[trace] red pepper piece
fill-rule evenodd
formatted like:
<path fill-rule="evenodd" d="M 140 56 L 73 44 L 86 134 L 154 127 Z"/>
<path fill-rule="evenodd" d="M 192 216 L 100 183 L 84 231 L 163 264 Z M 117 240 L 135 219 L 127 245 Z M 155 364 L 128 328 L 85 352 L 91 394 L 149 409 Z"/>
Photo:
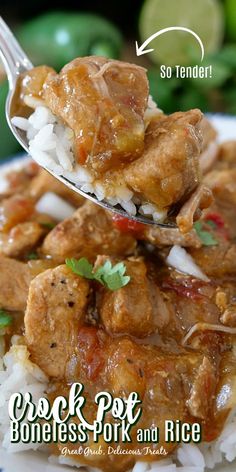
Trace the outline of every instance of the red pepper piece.
<path fill-rule="evenodd" d="M 114 215 L 112 219 L 113 219 L 113 223 L 114 227 L 118 229 L 120 231 L 126 233 L 132 233 L 139 234 L 143 232 L 145 228 L 145 225 L 136 221 L 130 219 L 119 215 Z"/>

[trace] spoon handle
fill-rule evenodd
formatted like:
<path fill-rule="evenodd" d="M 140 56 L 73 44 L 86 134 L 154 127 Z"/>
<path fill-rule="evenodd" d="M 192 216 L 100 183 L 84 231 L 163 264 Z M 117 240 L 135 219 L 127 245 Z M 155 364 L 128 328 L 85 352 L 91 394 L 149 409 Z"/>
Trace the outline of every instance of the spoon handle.
<path fill-rule="evenodd" d="M 8 77 L 9 85 L 10 90 L 14 89 L 18 75 L 23 72 L 32 68 L 33 66 L 29 59 L 25 53 L 22 49 L 15 37 L 4 21 L 0 15 L 0 57 L 2 60 Z"/>

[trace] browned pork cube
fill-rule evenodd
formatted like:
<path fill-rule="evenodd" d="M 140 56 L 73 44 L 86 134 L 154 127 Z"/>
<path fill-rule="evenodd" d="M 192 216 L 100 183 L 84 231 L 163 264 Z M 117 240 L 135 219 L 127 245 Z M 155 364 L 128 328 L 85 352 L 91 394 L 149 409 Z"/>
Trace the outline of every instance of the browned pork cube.
<path fill-rule="evenodd" d="M 175 447 L 174 442 L 168 445 L 164 442 L 165 420 L 168 419 L 185 421 L 190 415 L 206 419 L 213 405 L 217 381 L 214 366 L 208 358 L 197 352 L 190 352 L 184 351 L 176 355 L 163 352 L 160 347 L 152 346 L 143 346 L 124 336 L 123 338 L 116 338 L 110 346 L 109 357 L 107 361 L 106 374 L 109 386 L 109 390 L 113 395 L 127 398 L 130 393 L 134 391 L 138 393 L 142 402 L 142 415 L 139 421 L 138 428 L 149 428 L 157 425 L 160 430 L 160 437 L 159 446 L 162 444 L 170 450 Z"/>
<path fill-rule="evenodd" d="M 200 124 L 200 131 L 202 135 L 203 140 L 202 145 L 202 152 L 200 156 L 200 167 L 203 173 L 206 173 L 212 166 L 215 162 L 218 156 L 219 152 L 219 145 L 217 141 L 217 132 L 209 120 L 204 116 Z"/>
<path fill-rule="evenodd" d="M 206 274 L 210 277 L 222 277 L 227 274 L 236 274 L 236 245 L 232 242 L 221 240 L 218 237 L 218 244 L 213 246 L 206 246 L 199 249 L 190 248 L 189 251 L 196 262 L 203 271 Z"/>
<path fill-rule="evenodd" d="M 16 311 L 21 311 L 25 310 L 27 298 L 31 277 L 30 271 L 28 265 L 16 260 L 6 257 L 0 256 L 0 307 L 7 310 Z"/>
<path fill-rule="evenodd" d="M 39 66 L 34 68 L 33 68 L 20 76 L 17 83 L 16 94 L 16 99 L 13 100 L 11 110 L 12 116 L 17 115 L 27 116 L 32 113 L 31 106 L 31 99 L 42 100 L 43 86 L 46 79 L 48 75 L 53 75 L 57 73 L 50 67 L 46 66 Z"/>
<path fill-rule="evenodd" d="M 42 225 L 35 221 L 27 221 L 29 222 L 20 223 L 15 226 L 11 229 L 9 233 L 0 233 L 0 254 L 10 257 L 17 257 L 26 255 L 26 253 L 34 249 L 44 234 L 45 230 Z"/>
<path fill-rule="evenodd" d="M 70 217 L 58 224 L 47 236 L 44 241 L 42 249 L 43 253 L 51 256 L 58 261 L 63 262 L 68 257 L 87 257 L 92 260 L 96 258 L 97 254 L 118 255 L 127 255 L 132 254 L 136 246 L 136 241 L 132 235 L 122 233 L 113 226 L 111 215 L 99 206 L 88 201 Z"/>
<path fill-rule="evenodd" d="M 86 164 L 95 171 L 103 171 L 115 166 L 119 166 L 121 162 L 126 162 L 132 160 L 142 152 L 144 145 L 144 113 L 146 109 L 149 91 L 148 82 L 145 69 L 141 67 L 131 64 L 95 56 L 77 58 L 64 67 L 58 75 L 49 75 L 44 85 L 43 95 L 46 103 L 53 113 L 60 118 L 74 131 L 75 139 L 75 154 L 77 161 L 81 164 Z"/>
<path fill-rule="evenodd" d="M 64 265 L 55 268 L 47 270 L 33 279 L 30 286 L 26 312 L 25 317 L 25 332 L 27 344 L 33 360 L 48 376 L 60 379 L 66 375 L 68 363 L 75 354 L 78 342 L 78 335 L 79 327 L 82 323 L 88 301 L 89 289 L 89 285 L 86 280 L 76 275 Z"/>
<path fill-rule="evenodd" d="M 141 258 L 131 258 L 124 261 L 126 268 L 126 272 L 131 278 L 130 282 L 125 286 L 115 291 L 105 290 L 104 288 L 101 298 L 99 310 L 102 321 L 107 331 L 114 334 L 129 334 L 141 338 L 161 329 L 169 323 L 171 312 L 171 307 L 165 302 L 159 289 L 148 277 L 147 272 L 147 267 Z M 99 261 L 102 258 L 99 256 L 96 262 L 97 266 L 101 265 Z"/>
<path fill-rule="evenodd" d="M 145 149 L 141 157 L 127 166 L 124 171 L 124 177 L 127 184 L 133 191 L 140 195 L 142 199 L 157 205 L 161 209 L 169 207 L 178 202 L 183 202 L 196 187 L 200 181 L 199 158 L 201 147 L 201 139 L 198 127 L 202 117 L 201 113 L 198 109 L 183 113 L 181 112 L 153 120 L 146 131 Z"/>

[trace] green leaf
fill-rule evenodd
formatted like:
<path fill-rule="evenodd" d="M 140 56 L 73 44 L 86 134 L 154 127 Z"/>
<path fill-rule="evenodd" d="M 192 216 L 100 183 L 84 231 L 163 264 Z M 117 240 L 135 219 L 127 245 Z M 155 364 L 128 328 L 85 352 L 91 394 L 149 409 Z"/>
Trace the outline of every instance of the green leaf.
<path fill-rule="evenodd" d="M 112 273 L 118 272 L 122 277 L 124 275 L 126 271 L 126 267 L 125 267 L 124 263 L 120 262 L 121 263 L 117 263 L 111 270 L 111 274 Z"/>
<path fill-rule="evenodd" d="M 203 223 L 200 221 L 198 221 L 194 223 L 194 228 L 197 234 L 201 240 L 204 246 L 211 246 L 218 245 L 218 241 L 215 238 L 210 232 L 203 229 Z"/>
<path fill-rule="evenodd" d="M 130 280 L 130 277 L 124 275 L 126 271 L 126 267 L 124 263 L 122 262 L 117 263 L 117 264 L 112 267 L 111 261 L 107 260 L 103 266 L 99 267 L 95 273 L 95 278 L 98 280 L 108 288 L 111 290 L 117 290 L 128 284 Z"/>
<path fill-rule="evenodd" d="M 118 272 L 111 274 L 105 274 L 104 277 L 104 281 L 106 286 L 111 290 L 116 290 L 122 287 L 123 285 L 122 281 L 122 277 Z"/>
<path fill-rule="evenodd" d="M 91 280 L 95 280 L 108 288 L 113 291 L 121 288 L 128 284 L 130 280 L 130 276 L 124 275 L 126 271 L 126 267 L 124 263 L 120 262 L 116 264 L 112 267 L 112 264 L 110 260 L 106 260 L 105 263 L 94 271 L 93 267 L 86 258 L 82 258 L 77 260 L 73 258 L 71 259 L 66 259 L 66 265 L 76 274 Z"/>
<path fill-rule="evenodd" d="M 104 278 L 104 274 L 109 272 L 111 270 L 112 266 L 110 261 L 108 259 L 104 264 L 104 265 L 100 267 L 95 271 L 94 275 L 94 279 L 99 282 L 103 285 L 105 285 Z"/>
<path fill-rule="evenodd" d="M 236 70 L 236 45 L 234 44 L 226 44 L 217 54 L 217 58 L 222 62 L 233 69 L 234 70 Z"/>
<path fill-rule="evenodd" d="M 40 225 L 50 230 L 54 229 L 54 228 L 56 225 L 56 223 L 46 222 L 41 222 Z"/>
<path fill-rule="evenodd" d="M 214 221 L 210 220 L 205 220 L 205 223 L 213 229 L 217 229 L 217 225 Z"/>
<path fill-rule="evenodd" d="M 32 252 L 28 254 L 27 257 L 28 260 L 35 260 L 39 259 L 39 257 L 37 253 L 36 252 Z"/>
<path fill-rule="evenodd" d="M 104 280 L 105 284 L 110 290 L 114 291 L 123 287 L 128 284 L 130 280 L 130 276 L 123 276 L 118 272 L 114 272 L 116 273 L 105 274 L 104 276 Z"/>
<path fill-rule="evenodd" d="M 72 258 L 70 259 L 66 259 L 66 264 L 72 271 L 78 275 L 79 275 L 88 279 L 94 279 L 93 268 L 93 267 L 86 258 L 82 258 L 78 260 L 74 259 L 76 258 Z"/>
<path fill-rule="evenodd" d="M 9 326 L 12 322 L 12 316 L 7 313 L 6 311 L 1 309 L 0 312 L 0 328 L 3 328 Z"/>

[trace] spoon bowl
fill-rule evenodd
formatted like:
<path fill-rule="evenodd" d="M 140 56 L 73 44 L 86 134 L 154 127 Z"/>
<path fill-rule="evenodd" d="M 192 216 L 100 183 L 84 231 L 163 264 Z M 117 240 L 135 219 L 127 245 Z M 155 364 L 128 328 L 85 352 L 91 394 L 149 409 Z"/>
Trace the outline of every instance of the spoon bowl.
<path fill-rule="evenodd" d="M 12 32 L 2 18 L 0 16 L 0 55 L 7 74 L 9 85 L 9 91 L 5 106 L 6 117 L 9 127 L 17 140 L 29 155 L 29 143 L 25 132 L 17 128 L 12 122 L 12 113 L 11 113 L 13 101 L 15 98 L 17 91 L 17 82 L 20 75 L 28 71 L 34 67 L 24 51 L 22 49 Z M 99 201 L 95 195 L 90 193 L 86 193 L 80 189 L 77 185 L 64 176 L 57 174 L 43 165 L 44 169 L 61 182 L 72 190 L 76 192 L 107 210 L 111 211 L 121 216 L 144 224 L 167 228 L 176 227 L 176 225 L 171 221 L 160 223 L 142 215 L 130 215 L 119 205 L 113 206 L 105 201 Z"/>

